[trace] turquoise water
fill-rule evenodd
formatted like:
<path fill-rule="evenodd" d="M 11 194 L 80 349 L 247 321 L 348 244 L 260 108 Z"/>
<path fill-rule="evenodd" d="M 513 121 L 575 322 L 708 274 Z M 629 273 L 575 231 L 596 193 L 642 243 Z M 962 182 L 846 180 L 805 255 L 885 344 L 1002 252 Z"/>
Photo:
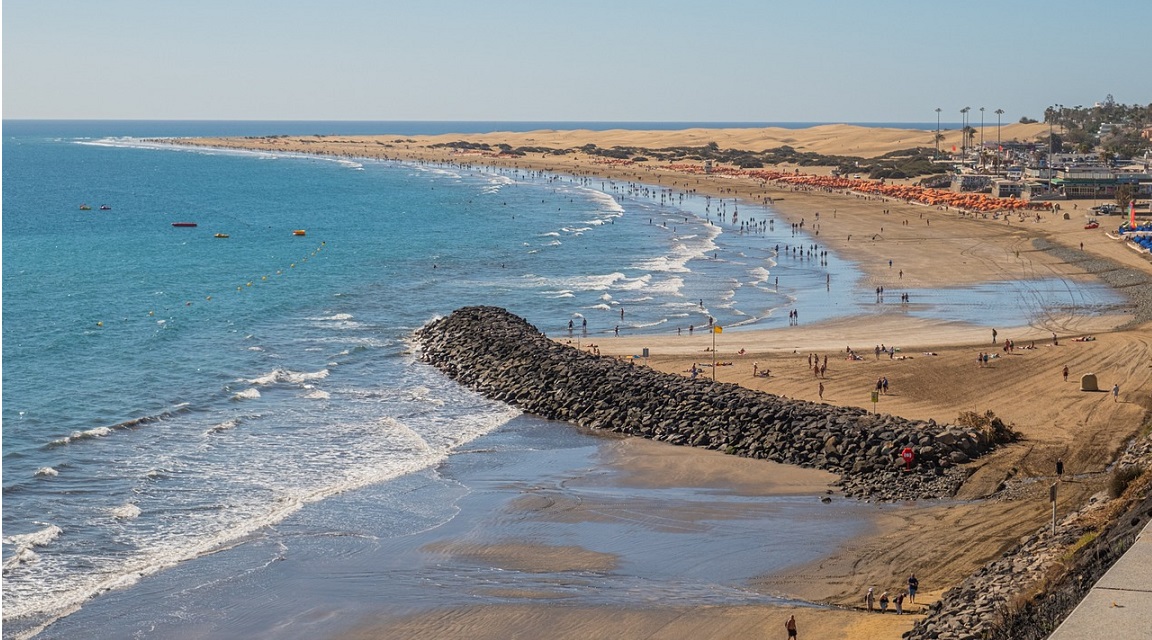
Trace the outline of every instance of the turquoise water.
<path fill-rule="evenodd" d="M 728 327 L 786 327 L 790 308 L 805 322 L 878 311 L 874 294 L 860 287 L 855 267 L 831 254 L 821 259 L 818 238 L 795 234 L 767 208 L 645 186 L 522 172 L 161 147 L 141 142 L 147 136 L 263 132 L 268 123 L 5 123 L 3 179 L 3 489 L 4 631 L 6 637 L 69 613 L 100 594 L 163 581 L 175 565 L 220 552 L 290 519 L 322 512 L 357 492 L 374 491 L 379 536 L 401 536 L 452 518 L 456 495 L 440 484 L 417 509 L 406 505 L 402 487 L 467 444 L 508 428 L 518 413 L 458 388 L 412 358 L 406 338 L 425 321 L 469 303 L 505 306 L 551 334 L 565 334 L 569 323 L 593 340 L 620 333 L 669 333 L 716 321 Z M 1045 306 L 1097 307 L 1117 300 L 1103 288 L 1055 283 L 1006 284 L 947 292 L 916 292 L 907 313 L 1002 326 L 1023 324 Z"/>

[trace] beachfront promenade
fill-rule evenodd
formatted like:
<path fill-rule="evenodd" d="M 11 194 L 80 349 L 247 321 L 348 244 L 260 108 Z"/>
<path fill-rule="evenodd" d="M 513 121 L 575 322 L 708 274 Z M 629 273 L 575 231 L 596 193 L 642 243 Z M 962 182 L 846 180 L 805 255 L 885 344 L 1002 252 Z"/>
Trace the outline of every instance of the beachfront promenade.
<path fill-rule="evenodd" d="M 1072 613 L 1049 638 L 1049 640 L 1081 640 L 1086 638 L 1105 637 L 1127 640 L 1152 640 L 1152 539 L 1152 523 L 1148 523 L 1128 551 L 1104 574 Z"/>

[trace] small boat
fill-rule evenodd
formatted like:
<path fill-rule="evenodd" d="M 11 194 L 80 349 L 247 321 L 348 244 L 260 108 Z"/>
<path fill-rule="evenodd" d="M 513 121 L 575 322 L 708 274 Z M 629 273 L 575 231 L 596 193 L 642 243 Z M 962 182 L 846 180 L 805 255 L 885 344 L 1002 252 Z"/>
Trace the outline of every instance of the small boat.
<path fill-rule="evenodd" d="M 1084 227 L 1084 229 L 1095 229 L 1099 227 L 1100 226 L 1098 222 L 1094 220 L 1092 220 L 1087 223 Z"/>
<path fill-rule="evenodd" d="M 174 227 L 198 227 L 197 223 L 193 222 L 173 222 L 172 225 Z"/>
<path fill-rule="evenodd" d="M 108 211 L 112 209 L 111 205 L 103 204 L 98 208 L 102 211 Z"/>
<path fill-rule="evenodd" d="M 213 236 L 216 238 L 227 238 L 231 237 L 227 234 L 221 233 L 217 233 Z"/>
<path fill-rule="evenodd" d="M 81 204 L 79 207 L 80 210 L 85 210 L 83 211 L 91 210 L 91 206 L 90 206 L 86 204 Z"/>
<path fill-rule="evenodd" d="M 306 230 L 302 229 L 298 229 L 293 231 L 293 235 L 296 236 L 305 236 L 306 234 Z"/>

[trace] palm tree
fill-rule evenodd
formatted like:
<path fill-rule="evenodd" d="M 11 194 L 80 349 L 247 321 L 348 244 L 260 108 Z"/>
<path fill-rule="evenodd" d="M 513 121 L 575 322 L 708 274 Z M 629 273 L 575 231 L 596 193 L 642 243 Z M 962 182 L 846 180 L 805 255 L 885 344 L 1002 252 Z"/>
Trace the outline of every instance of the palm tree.
<path fill-rule="evenodd" d="M 941 108 L 937 107 L 935 111 L 937 115 L 936 142 L 936 151 L 935 158 L 938 159 L 939 158 L 940 146 L 939 144 L 942 138 L 940 131 L 940 118 Z"/>
<path fill-rule="evenodd" d="M 963 131 L 961 139 L 962 144 L 961 155 L 961 161 L 965 157 L 967 148 L 966 143 L 967 136 L 965 135 L 968 129 L 967 116 L 971 108 L 967 106 L 959 111 L 962 115 Z"/>

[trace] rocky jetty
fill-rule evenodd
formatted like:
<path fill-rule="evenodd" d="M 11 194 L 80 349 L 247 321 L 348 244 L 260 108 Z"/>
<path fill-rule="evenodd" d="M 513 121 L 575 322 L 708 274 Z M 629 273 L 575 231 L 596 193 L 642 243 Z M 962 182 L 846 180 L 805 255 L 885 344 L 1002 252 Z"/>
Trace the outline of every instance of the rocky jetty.
<path fill-rule="evenodd" d="M 550 340 L 529 323 L 503 309 L 494 307 L 464 307 L 416 331 L 422 359 L 467 387 L 541 417 L 677 444 L 709 448 L 731 454 L 827 470 L 841 475 L 840 486 L 846 495 L 877 500 L 909 500 L 952 496 L 967 474 L 961 466 L 1013 437 L 1007 428 L 969 429 L 870 413 L 862 409 L 792 400 L 730 384 L 663 373 L 607 357 L 596 356 Z M 907 471 L 901 454 L 908 447 L 915 453 L 911 469 Z"/>

